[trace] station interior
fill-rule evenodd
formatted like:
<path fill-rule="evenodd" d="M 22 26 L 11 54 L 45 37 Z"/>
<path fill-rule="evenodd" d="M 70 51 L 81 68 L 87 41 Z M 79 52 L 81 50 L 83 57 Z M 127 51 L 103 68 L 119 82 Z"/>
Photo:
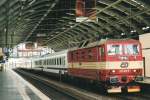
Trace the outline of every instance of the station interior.
<path fill-rule="evenodd" d="M 0 0 L 0 100 L 150 100 L 149 92 L 150 94 L 150 0 Z"/>

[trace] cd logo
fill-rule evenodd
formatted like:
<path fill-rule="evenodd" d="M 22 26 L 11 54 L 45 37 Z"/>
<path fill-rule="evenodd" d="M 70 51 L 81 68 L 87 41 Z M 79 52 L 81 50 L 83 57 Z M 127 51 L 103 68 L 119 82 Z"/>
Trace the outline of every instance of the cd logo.
<path fill-rule="evenodd" d="M 128 62 L 122 62 L 120 66 L 122 68 L 127 68 L 128 66 Z"/>

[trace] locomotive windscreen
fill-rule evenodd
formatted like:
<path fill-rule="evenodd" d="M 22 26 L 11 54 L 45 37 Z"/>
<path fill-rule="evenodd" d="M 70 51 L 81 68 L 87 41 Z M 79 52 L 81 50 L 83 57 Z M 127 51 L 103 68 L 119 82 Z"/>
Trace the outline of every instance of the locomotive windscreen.
<path fill-rule="evenodd" d="M 135 55 L 139 54 L 139 45 L 135 44 L 128 44 L 124 46 L 125 50 L 125 54 Z"/>
<path fill-rule="evenodd" d="M 119 54 L 119 55 L 123 54 L 128 55 L 138 55 L 139 53 L 139 48 L 140 48 L 138 44 L 108 44 L 107 47 L 107 51 L 108 55 L 115 55 Z"/>

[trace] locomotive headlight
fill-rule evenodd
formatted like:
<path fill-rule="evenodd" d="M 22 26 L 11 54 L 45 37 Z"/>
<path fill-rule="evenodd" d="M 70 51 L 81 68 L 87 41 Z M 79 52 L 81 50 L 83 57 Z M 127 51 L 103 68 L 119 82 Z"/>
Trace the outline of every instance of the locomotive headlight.
<path fill-rule="evenodd" d="M 112 70 L 113 73 L 115 73 L 115 70 Z"/>
<path fill-rule="evenodd" d="M 129 58 L 125 56 L 121 56 L 120 59 L 123 60 L 127 60 Z"/>
<path fill-rule="evenodd" d="M 135 68 L 133 71 L 134 72 L 136 72 Z"/>

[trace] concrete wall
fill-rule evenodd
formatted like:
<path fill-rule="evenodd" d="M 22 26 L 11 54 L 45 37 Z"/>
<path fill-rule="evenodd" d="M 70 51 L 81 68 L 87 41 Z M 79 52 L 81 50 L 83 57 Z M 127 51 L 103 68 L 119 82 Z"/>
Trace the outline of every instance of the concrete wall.
<path fill-rule="evenodd" d="M 142 45 L 143 57 L 145 57 L 145 75 L 146 77 L 150 77 L 150 33 L 146 33 L 146 34 L 141 35 L 140 34 L 139 39 Z"/>

